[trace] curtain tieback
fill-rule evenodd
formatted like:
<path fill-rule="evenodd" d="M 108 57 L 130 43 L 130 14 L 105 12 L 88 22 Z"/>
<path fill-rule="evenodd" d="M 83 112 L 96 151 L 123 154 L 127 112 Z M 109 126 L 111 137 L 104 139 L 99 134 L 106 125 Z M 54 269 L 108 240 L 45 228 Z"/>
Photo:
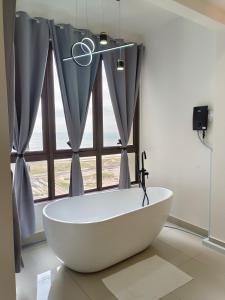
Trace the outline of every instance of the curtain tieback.
<path fill-rule="evenodd" d="M 24 154 L 20 153 L 16 153 L 16 157 L 20 158 L 24 158 Z"/>
<path fill-rule="evenodd" d="M 81 152 L 79 151 L 72 151 L 73 154 L 79 154 Z"/>
<path fill-rule="evenodd" d="M 121 139 L 119 139 L 117 145 L 121 145 L 120 149 L 121 147 L 121 150 L 127 150 L 127 146 L 122 146 L 122 142 Z"/>

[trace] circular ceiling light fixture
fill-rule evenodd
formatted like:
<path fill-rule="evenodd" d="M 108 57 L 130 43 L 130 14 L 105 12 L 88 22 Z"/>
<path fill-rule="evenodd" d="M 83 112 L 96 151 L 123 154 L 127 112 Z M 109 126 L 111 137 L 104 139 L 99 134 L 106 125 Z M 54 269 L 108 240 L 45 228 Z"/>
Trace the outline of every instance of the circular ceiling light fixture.
<path fill-rule="evenodd" d="M 91 49 L 92 54 L 95 50 L 95 46 L 94 42 L 91 38 L 85 37 L 80 41 L 83 43 L 83 44 L 81 44 L 81 47 L 84 53 L 88 53 L 90 52 L 89 49 L 90 51 Z M 87 46 L 88 46 L 89 50 L 88 49 L 87 51 L 87 47 L 84 46 L 83 45 L 84 43 Z"/>
<path fill-rule="evenodd" d="M 74 43 L 71 49 L 71 53 L 72 57 L 76 64 L 82 67 L 86 67 L 90 65 L 92 62 L 93 57 L 92 54 L 94 50 L 94 46 L 92 49 L 85 43 L 87 40 L 91 40 L 93 42 L 92 40 L 88 38 L 84 38 L 81 42 Z"/>

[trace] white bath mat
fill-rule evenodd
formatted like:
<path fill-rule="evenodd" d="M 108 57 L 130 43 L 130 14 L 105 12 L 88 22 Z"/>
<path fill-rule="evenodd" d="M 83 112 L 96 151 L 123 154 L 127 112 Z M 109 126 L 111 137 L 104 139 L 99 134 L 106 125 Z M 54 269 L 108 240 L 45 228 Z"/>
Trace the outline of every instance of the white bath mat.
<path fill-rule="evenodd" d="M 188 275 L 173 265 L 164 260 L 157 256 L 154 256 L 150 258 L 140 262 L 114 274 L 110 276 L 103 279 L 103 281 L 106 286 L 114 295 L 117 299 L 122 300 L 157 300 L 166 295 L 190 281 L 193 278 Z"/>

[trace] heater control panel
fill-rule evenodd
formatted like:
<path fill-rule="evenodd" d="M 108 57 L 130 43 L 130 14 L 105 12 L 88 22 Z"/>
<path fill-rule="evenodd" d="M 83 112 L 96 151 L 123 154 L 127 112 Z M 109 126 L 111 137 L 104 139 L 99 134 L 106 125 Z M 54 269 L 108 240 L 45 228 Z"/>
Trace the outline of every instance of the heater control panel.
<path fill-rule="evenodd" d="M 193 130 L 202 131 L 206 131 L 208 126 L 208 106 L 198 106 L 193 108 Z"/>

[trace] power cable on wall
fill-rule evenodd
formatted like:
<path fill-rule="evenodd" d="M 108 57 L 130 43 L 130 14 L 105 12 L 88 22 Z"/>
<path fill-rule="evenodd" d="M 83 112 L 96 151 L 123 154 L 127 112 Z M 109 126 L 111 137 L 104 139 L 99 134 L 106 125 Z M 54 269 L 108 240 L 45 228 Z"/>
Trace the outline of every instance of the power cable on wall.
<path fill-rule="evenodd" d="M 201 138 L 201 133 L 198 129 L 197 134 L 199 139 L 203 146 L 204 145 L 210 152 L 209 170 L 209 222 L 208 237 L 210 236 L 211 224 L 211 211 L 212 193 L 212 158 L 213 148 L 209 144 L 205 142 L 205 131 L 202 132 L 202 136 Z"/>
<path fill-rule="evenodd" d="M 201 137 L 199 129 L 197 132 L 199 140 L 200 140 L 200 142 L 212 152 L 213 150 L 211 146 L 206 143 L 203 136 Z"/>

